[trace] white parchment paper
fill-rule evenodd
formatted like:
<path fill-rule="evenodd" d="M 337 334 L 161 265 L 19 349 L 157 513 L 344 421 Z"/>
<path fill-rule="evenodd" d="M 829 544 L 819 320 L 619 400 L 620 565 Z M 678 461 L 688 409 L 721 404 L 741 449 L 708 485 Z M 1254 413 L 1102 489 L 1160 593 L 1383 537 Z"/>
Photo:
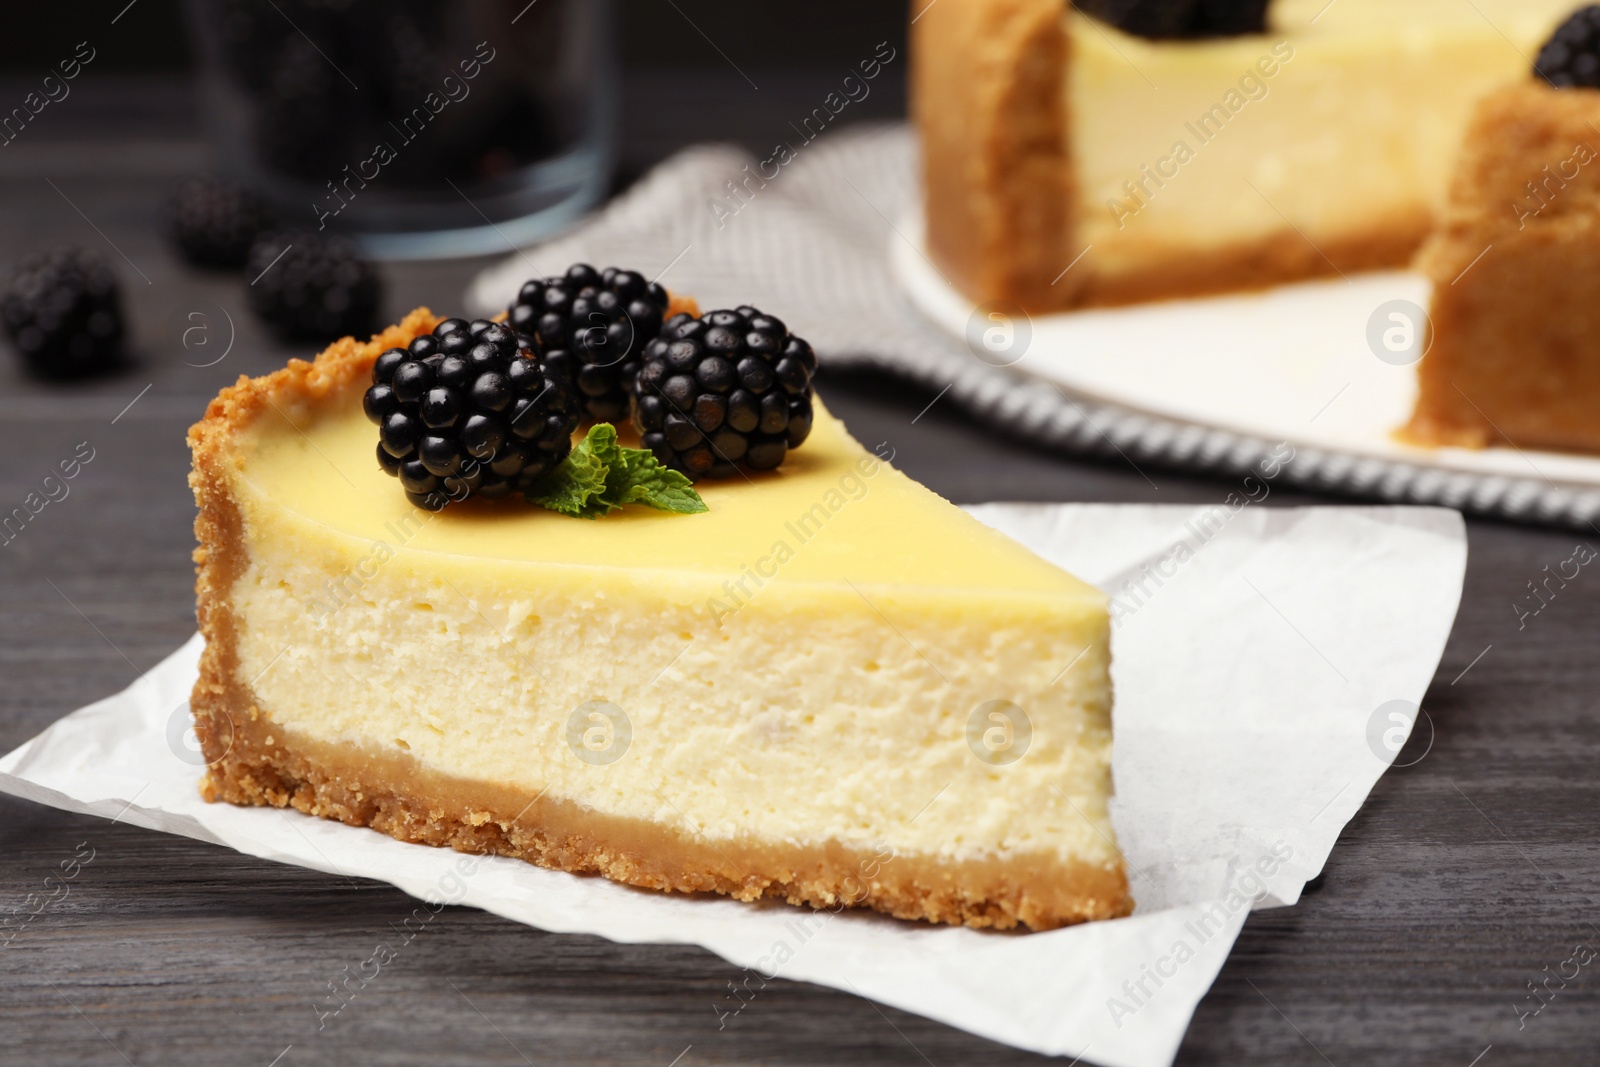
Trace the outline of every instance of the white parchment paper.
<path fill-rule="evenodd" d="M 1448 637 L 1461 592 L 1467 547 L 1459 514 L 1434 508 L 1266 508 L 1235 494 L 1233 506 L 983 505 L 972 513 L 1113 595 L 1114 617 L 1116 826 L 1138 904 L 1134 917 L 1036 934 L 998 934 L 901 922 L 874 915 L 824 912 L 648 892 L 500 858 L 473 858 L 286 811 L 203 803 L 186 702 L 201 646 L 198 635 L 126 690 L 71 714 L 0 760 L 0 792 L 203 840 L 333 874 L 379 878 L 421 899 L 475 906 L 542 929 L 600 935 L 621 942 L 697 943 L 747 971 L 736 979 L 742 992 L 705 1006 L 708 1027 L 736 1026 L 741 1004 L 758 1002 L 761 983 L 778 976 L 847 990 L 1015 1046 L 1116 1067 L 1162 1067 L 1172 1061 L 1190 1019 L 1253 908 L 1292 905 L 1403 743 Z"/>

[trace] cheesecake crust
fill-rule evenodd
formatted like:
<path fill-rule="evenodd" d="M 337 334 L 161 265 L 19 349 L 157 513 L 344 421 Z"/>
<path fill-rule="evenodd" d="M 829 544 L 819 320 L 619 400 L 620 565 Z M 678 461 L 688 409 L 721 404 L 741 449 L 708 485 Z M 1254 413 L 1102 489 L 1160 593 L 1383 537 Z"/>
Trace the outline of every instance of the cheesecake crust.
<path fill-rule="evenodd" d="M 1074 222 L 1069 216 L 1075 193 L 1065 128 L 1062 80 L 1070 41 L 1063 29 L 1061 0 L 948 0 L 927 6 L 911 26 L 912 107 L 923 150 L 923 190 L 926 213 L 925 243 L 931 260 L 954 287 L 981 301 L 1007 301 L 1031 310 L 1069 306 L 1078 300 L 1082 274 L 1063 271 L 1078 249 L 1067 250 Z"/>
<path fill-rule="evenodd" d="M 1430 308 L 1431 344 L 1418 366 L 1419 392 L 1412 419 L 1397 435 L 1414 444 L 1479 448 L 1494 444 L 1600 453 L 1600 317 L 1594 306 L 1594 278 L 1600 275 L 1600 93 L 1584 89 L 1558 90 L 1532 79 L 1500 89 L 1481 101 L 1469 127 L 1440 227 L 1417 261 L 1434 285 Z"/>
<path fill-rule="evenodd" d="M 1142 268 L 1112 275 L 1092 271 L 1093 251 L 1089 252 L 1081 266 L 1090 267 L 1073 303 L 1040 308 L 1044 311 L 1096 307 L 1112 307 L 1163 300 L 1192 298 L 1264 289 L 1296 282 L 1338 277 L 1350 273 L 1405 268 L 1433 230 L 1433 213 L 1417 208 L 1313 244 L 1302 234 L 1287 228 L 1257 239 L 1198 252 L 1190 247 L 1151 242 Z"/>
<path fill-rule="evenodd" d="M 370 341 L 339 340 L 313 362 L 297 361 L 262 379 L 243 378 L 220 394 L 188 436 L 196 460 L 190 478 L 199 510 L 196 522 L 197 610 L 205 647 L 190 704 L 208 767 L 200 789 L 206 800 L 288 808 L 384 832 L 401 840 L 519 858 L 558 870 L 599 874 L 627 884 L 659 890 L 720 893 L 748 901 L 771 898 L 818 908 L 867 907 L 899 917 L 979 927 L 1048 929 L 1082 921 L 1126 916 L 1133 910 L 1123 865 L 1062 864 L 1054 855 L 1028 854 L 960 861 L 863 849 L 834 842 L 809 845 L 753 840 L 714 841 L 685 835 L 656 824 L 606 815 L 561 799 L 435 773 L 403 751 L 378 751 L 303 738 L 273 720 L 240 671 L 237 619 L 229 603 L 233 585 L 249 564 L 243 518 L 229 487 L 242 459 L 235 446 L 238 434 L 269 409 L 294 419 L 325 398 L 339 397 L 364 384 L 377 355 L 431 329 L 440 318 L 421 307 Z M 675 296 L 668 314 L 695 309 L 691 299 Z"/>
<path fill-rule="evenodd" d="M 1065 104 L 1071 44 L 1059 0 L 943 0 L 924 9 L 912 26 L 913 117 L 921 143 L 926 252 L 945 280 L 974 301 L 1014 304 L 1033 314 L 1203 296 L 1365 271 L 1406 266 L 1433 228 L 1432 212 L 1424 206 L 1371 221 L 1314 245 L 1289 225 L 1255 240 L 1200 250 L 1152 239 L 1142 250 L 1140 267 L 1111 273 L 1096 272 L 1092 248 L 1074 270 L 1066 270 L 1085 249 L 1075 219 L 1076 181 Z"/>

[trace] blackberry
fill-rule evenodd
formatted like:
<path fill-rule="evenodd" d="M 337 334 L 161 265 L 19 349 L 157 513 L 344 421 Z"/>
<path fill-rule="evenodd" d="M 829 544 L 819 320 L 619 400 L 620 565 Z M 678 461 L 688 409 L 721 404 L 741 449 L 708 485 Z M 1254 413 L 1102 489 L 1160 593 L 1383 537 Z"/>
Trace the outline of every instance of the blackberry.
<path fill-rule="evenodd" d="M 1534 64 L 1534 74 L 1556 88 L 1586 87 L 1600 89 L 1600 5 L 1590 5 L 1576 11 L 1560 25 L 1539 51 Z"/>
<path fill-rule="evenodd" d="M 174 193 L 169 204 L 169 234 L 187 262 L 197 267 L 225 270 L 239 270 L 244 267 L 253 243 L 273 225 L 272 214 L 263 200 L 249 188 L 219 177 L 198 176 L 186 180 Z"/>
<path fill-rule="evenodd" d="M 697 479 L 703 476 L 726 477 L 739 465 L 758 471 L 779 467 L 789 449 L 801 445 L 812 426 L 812 376 L 817 365 L 809 343 L 790 334 L 782 322 L 748 305 L 695 317 L 683 312 L 673 317 L 644 349 L 644 361 L 636 380 L 636 422 L 644 443 L 662 464 Z"/>
<path fill-rule="evenodd" d="M 268 86 L 279 49 L 287 36 L 295 32 L 283 15 L 256 0 L 217 0 L 199 11 L 207 12 L 226 61 L 221 65 L 224 73 L 248 89 L 259 90 Z"/>
<path fill-rule="evenodd" d="M 1151 39 L 1194 38 L 1233 36 L 1265 32 L 1268 0 L 1074 0 L 1074 6 L 1085 13 L 1131 34 Z"/>
<path fill-rule="evenodd" d="M 668 304 L 667 292 L 657 283 L 647 283 L 639 273 L 610 267 L 601 272 L 586 264 L 575 264 L 560 277 L 526 281 L 508 312 L 508 322 L 521 334 L 530 338 L 548 371 L 574 388 L 585 417 L 596 422 L 621 422 L 628 419 L 633 378 L 640 366 L 642 349 L 659 334 Z"/>
<path fill-rule="evenodd" d="M 1192 36 L 1203 37 L 1237 36 L 1251 34 L 1264 34 L 1267 30 L 1267 14 L 1270 0 L 1199 0 Z"/>
<path fill-rule="evenodd" d="M 388 12 L 371 33 L 372 73 L 384 98 L 386 113 L 401 116 L 409 115 L 431 93 L 437 92 L 443 79 L 455 73 L 450 61 L 439 53 L 439 42 L 444 37 L 442 7 L 431 10 Z"/>
<path fill-rule="evenodd" d="M 379 426 L 378 462 L 384 471 L 398 478 L 412 503 L 432 511 L 472 495 L 492 499 L 523 492 L 568 456 L 579 413 L 571 393 L 559 382 L 549 377 L 510 327 L 484 320 L 447 319 L 403 349 L 393 348 L 379 356 L 373 367 L 373 383 L 362 400 L 367 417 Z"/>
<path fill-rule="evenodd" d="M 467 160 L 470 164 L 469 176 L 481 180 L 503 178 L 527 163 L 547 158 L 561 149 L 562 137 L 559 128 L 560 121 L 549 102 L 530 92 L 503 92 L 495 97 L 486 97 L 483 131 Z"/>
<path fill-rule="evenodd" d="M 258 317 L 288 341 L 328 342 L 347 335 L 366 336 L 374 331 L 382 293 L 381 282 L 375 267 L 346 239 L 305 231 L 267 235 L 252 246 L 245 272 L 251 305 Z"/>
<path fill-rule="evenodd" d="M 19 266 L 0 301 L 5 330 L 30 371 L 39 376 L 60 379 L 80 377 L 112 369 L 120 363 L 123 329 L 118 288 L 114 273 L 102 257 L 75 247 L 26 258 Z"/>
<path fill-rule="evenodd" d="M 352 115 L 359 113 L 360 99 L 310 40 L 296 35 L 283 44 L 271 71 L 267 88 L 259 95 L 254 133 L 257 151 L 265 164 L 284 174 L 317 184 L 334 178 L 344 162 L 345 134 Z"/>

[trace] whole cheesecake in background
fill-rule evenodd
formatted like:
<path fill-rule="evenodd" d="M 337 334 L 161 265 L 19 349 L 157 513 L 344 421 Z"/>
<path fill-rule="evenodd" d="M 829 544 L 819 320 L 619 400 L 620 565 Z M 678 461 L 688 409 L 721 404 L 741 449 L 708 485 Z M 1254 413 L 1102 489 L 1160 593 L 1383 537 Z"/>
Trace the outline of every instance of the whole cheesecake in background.
<path fill-rule="evenodd" d="M 1419 392 L 1414 414 L 1401 436 L 1418 444 L 1478 447 L 1505 442 L 1519 447 L 1600 452 L 1600 136 L 1600 8 L 1591 8 L 1577 21 L 1592 24 L 1586 54 L 1557 53 L 1561 65 L 1546 72 L 1562 89 L 1532 77 L 1494 92 L 1480 103 L 1465 137 L 1460 161 L 1438 230 L 1419 257 L 1419 267 L 1433 281 L 1430 342 L 1418 367 Z M 1575 84 L 1567 74 L 1575 65 L 1589 84 Z"/>
<path fill-rule="evenodd" d="M 929 256 L 950 282 L 974 301 L 1004 301 L 1041 311 L 1192 296 L 1407 264 L 1433 226 L 1471 110 L 1482 95 L 1525 76 L 1529 57 L 1575 4 L 1557 0 L 1272 0 L 1258 32 L 1224 36 L 1147 38 L 1128 33 L 1056 0 L 941 0 L 922 8 L 912 27 L 913 109 L 923 151 L 925 239 Z M 1092 9 L 1186 8 L 1131 2 L 1085 4 Z M 1173 33 L 1213 32 L 1180 25 Z"/>
<path fill-rule="evenodd" d="M 197 505 L 199 622 L 207 642 L 191 704 L 209 766 L 204 795 L 237 804 L 286 806 L 418 842 L 515 857 L 655 889 L 775 898 L 818 907 L 865 906 L 907 919 L 1033 930 L 1129 914 L 1132 904 L 1109 816 L 1111 723 L 1108 614 L 1104 595 L 979 523 L 855 442 L 818 402 L 809 436 L 776 469 L 699 482 L 705 513 L 674 516 L 632 507 L 590 522 L 511 501 L 466 500 L 433 512 L 414 507 L 373 455 L 378 433 L 361 410 L 378 355 L 432 331 L 442 320 L 420 309 L 366 344 L 345 338 L 315 359 L 225 389 L 191 432 Z"/>

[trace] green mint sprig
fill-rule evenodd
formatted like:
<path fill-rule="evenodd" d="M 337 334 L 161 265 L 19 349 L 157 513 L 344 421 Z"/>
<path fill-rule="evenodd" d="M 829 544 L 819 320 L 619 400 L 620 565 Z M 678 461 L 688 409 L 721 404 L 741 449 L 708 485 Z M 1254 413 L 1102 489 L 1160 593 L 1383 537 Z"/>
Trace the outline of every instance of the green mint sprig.
<path fill-rule="evenodd" d="M 529 502 L 571 517 L 598 519 L 625 505 L 636 503 L 676 514 L 704 513 L 709 509 L 685 475 L 662 466 L 650 451 L 619 446 L 615 427 L 607 422 L 594 425 L 559 466 L 545 475 L 525 495 Z"/>

